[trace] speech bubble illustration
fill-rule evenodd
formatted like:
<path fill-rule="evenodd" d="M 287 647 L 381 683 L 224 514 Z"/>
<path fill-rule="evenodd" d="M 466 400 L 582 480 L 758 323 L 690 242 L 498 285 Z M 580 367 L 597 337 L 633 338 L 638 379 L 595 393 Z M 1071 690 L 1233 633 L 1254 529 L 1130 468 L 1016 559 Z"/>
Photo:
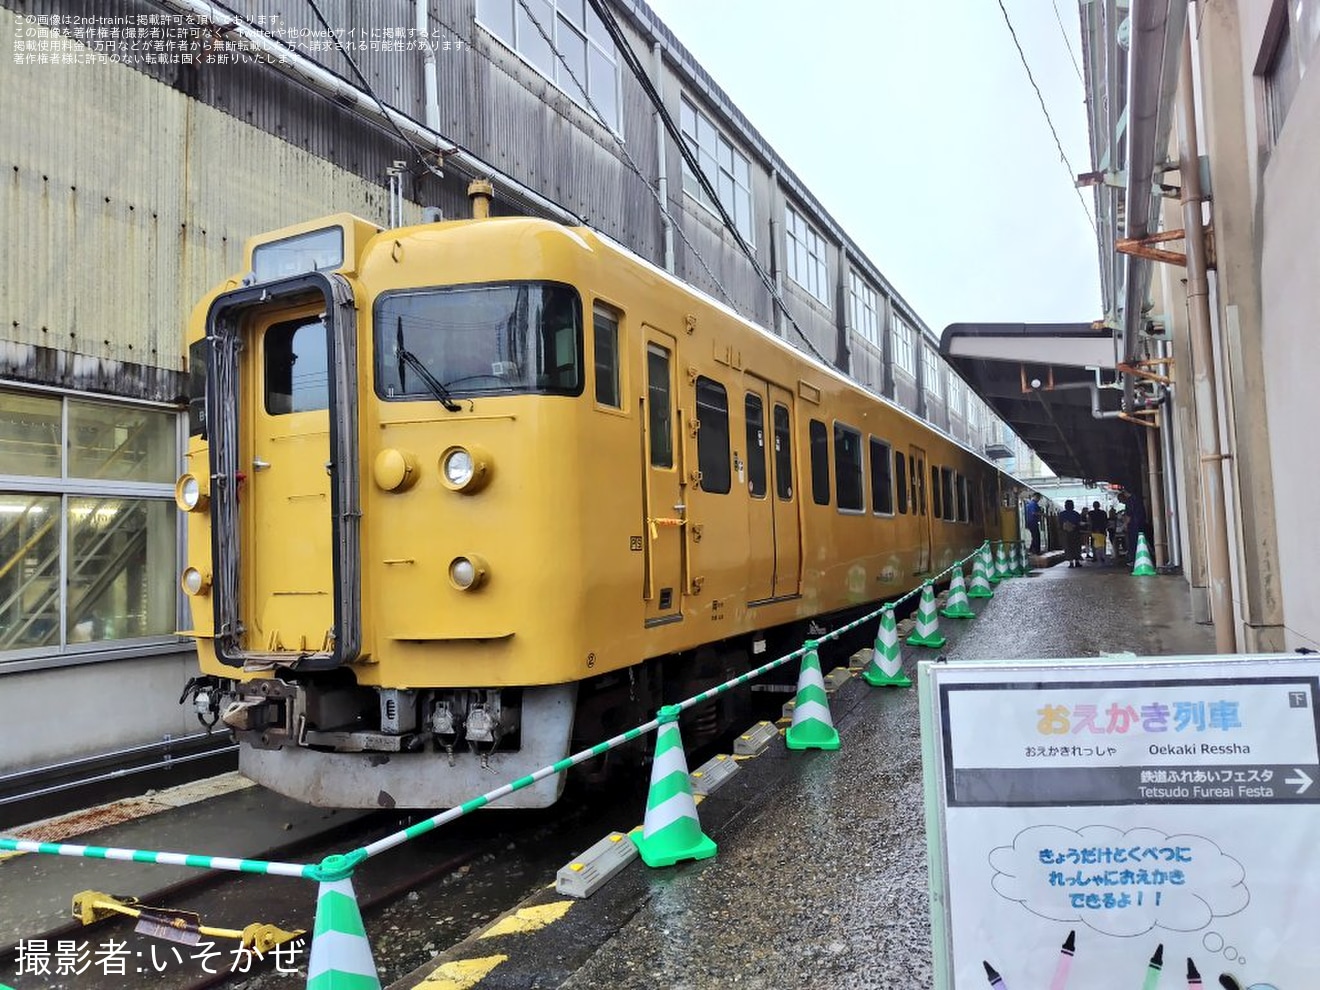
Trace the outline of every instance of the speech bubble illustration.
<path fill-rule="evenodd" d="M 1080 830 L 1044 825 L 1027 828 L 1015 837 L 1012 845 L 993 848 L 988 861 L 996 872 L 991 885 L 1000 896 L 1043 918 L 1070 923 L 1078 922 L 1104 934 L 1123 937 L 1138 936 L 1157 927 L 1176 932 L 1199 931 L 1215 919 L 1235 914 L 1246 908 L 1250 898 L 1242 865 L 1206 837 L 1187 834 L 1168 835 L 1158 829 L 1138 828 L 1125 831 L 1107 826 L 1089 826 Z"/>

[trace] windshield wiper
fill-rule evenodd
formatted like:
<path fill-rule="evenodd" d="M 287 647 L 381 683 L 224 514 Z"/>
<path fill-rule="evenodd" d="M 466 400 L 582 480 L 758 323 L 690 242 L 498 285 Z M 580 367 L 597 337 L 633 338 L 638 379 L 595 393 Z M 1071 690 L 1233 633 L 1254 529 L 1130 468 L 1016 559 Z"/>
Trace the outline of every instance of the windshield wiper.
<path fill-rule="evenodd" d="M 446 410 L 452 412 L 460 411 L 461 407 L 442 383 L 438 381 L 421 360 L 403 345 L 403 330 L 402 317 L 399 316 L 396 330 L 396 354 L 400 365 L 406 364 L 417 374 L 429 391 Z M 400 388 L 404 389 L 402 366 L 399 370 Z"/>

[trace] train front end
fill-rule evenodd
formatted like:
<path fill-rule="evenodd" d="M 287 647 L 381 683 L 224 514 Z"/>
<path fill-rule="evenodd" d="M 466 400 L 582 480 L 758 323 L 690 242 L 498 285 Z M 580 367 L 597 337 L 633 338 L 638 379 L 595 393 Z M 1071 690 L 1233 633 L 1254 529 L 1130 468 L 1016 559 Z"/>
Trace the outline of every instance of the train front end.
<path fill-rule="evenodd" d="M 241 770 L 262 785 L 311 804 L 340 807 L 449 807 L 560 759 L 569 751 L 577 689 L 578 598 L 565 590 L 581 580 L 572 463 L 584 374 L 582 302 L 573 282 L 571 239 L 538 221 L 458 221 L 385 232 L 345 214 L 259 237 L 248 245 L 248 273 L 218 289 L 196 308 L 189 330 L 192 388 L 188 465 L 175 493 L 188 521 L 189 562 L 180 580 L 190 602 L 203 676 L 189 697 L 204 722 L 217 720 L 241 742 Z M 563 778 L 553 777 L 511 795 L 502 807 L 540 807 L 557 800 Z"/>

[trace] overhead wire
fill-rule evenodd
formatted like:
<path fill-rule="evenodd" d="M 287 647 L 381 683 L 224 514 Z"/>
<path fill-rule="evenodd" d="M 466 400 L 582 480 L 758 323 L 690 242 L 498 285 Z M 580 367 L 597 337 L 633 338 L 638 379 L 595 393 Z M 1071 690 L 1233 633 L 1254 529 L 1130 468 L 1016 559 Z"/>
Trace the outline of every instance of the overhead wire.
<path fill-rule="evenodd" d="M 1080 190 L 1075 181 L 1076 173 L 1069 160 L 1049 112 L 1041 90 L 1037 83 L 1003 0 L 997 0 L 1000 9 L 1018 54 L 1021 63 L 1036 94 L 1040 107 L 1060 155 L 1061 160 L 1068 170 L 1069 181 L 1077 196 L 1089 224 L 1098 237 L 1098 230 Z"/>
<path fill-rule="evenodd" d="M 1053 7 L 1057 23 L 1060 29 L 1061 35 L 1079 80 L 1085 86 L 1085 80 L 1075 54 L 1074 54 L 1071 41 L 1063 24 L 1056 0 L 1052 0 Z"/>

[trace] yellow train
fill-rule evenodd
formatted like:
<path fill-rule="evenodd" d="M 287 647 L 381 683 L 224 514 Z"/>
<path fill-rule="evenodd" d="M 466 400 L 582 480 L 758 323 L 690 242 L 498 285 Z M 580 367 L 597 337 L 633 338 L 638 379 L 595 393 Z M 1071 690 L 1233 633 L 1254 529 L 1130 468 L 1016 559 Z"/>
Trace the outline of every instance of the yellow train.
<path fill-rule="evenodd" d="M 475 219 L 384 230 L 345 214 L 255 237 L 246 247 L 247 272 L 210 292 L 190 318 L 191 442 L 175 496 L 187 519 L 189 562 L 182 576 L 204 674 L 192 701 L 237 733 L 243 772 L 270 788 L 318 806 L 446 808 L 637 723 L 656 708 L 799 645 L 811 621 L 902 593 L 989 538 L 1016 538 L 1018 484 L 981 457 L 595 232 L 528 218 L 489 219 L 479 197 Z M 502 806 L 547 806 L 561 794 L 560 777 L 514 793 Z M 728 705 L 697 717 L 696 732 L 716 731 Z"/>

